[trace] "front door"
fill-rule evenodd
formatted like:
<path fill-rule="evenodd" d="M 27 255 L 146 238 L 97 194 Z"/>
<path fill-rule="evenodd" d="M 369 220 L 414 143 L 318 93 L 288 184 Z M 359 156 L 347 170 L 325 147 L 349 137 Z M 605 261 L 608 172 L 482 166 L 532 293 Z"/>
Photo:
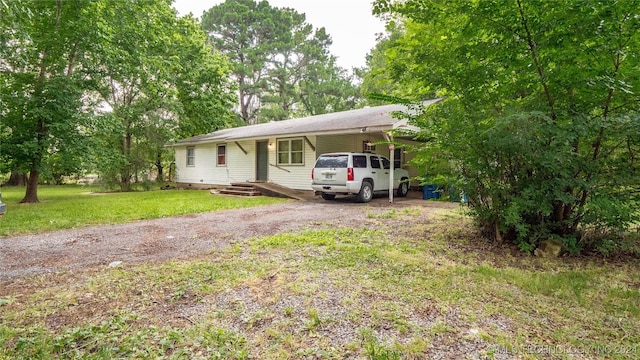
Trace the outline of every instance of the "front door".
<path fill-rule="evenodd" d="M 264 182 L 268 181 L 268 141 L 257 141 L 256 144 L 256 165 L 256 181 L 264 181 Z"/>

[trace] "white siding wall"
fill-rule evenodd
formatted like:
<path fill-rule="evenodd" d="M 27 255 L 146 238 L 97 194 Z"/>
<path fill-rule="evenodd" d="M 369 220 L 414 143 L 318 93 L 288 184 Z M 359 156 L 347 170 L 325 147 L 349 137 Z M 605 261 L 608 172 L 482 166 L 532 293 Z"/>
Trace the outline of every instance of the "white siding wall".
<path fill-rule="evenodd" d="M 216 167 L 217 144 L 201 144 L 194 146 L 195 152 L 195 166 L 186 166 L 186 151 L 187 147 L 176 147 L 176 169 L 177 175 L 176 179 L 178 183 L 204 184 L 215 185 L 225 185 L 229 183 L 227 171 L 226 167 Z"/>
<path fill-rule="evenodd" d="M 234 142 L 226 143 L 227 147 L 227 161 L 228 179 L 229 183 L 255 181 L 256 177 L 256 141 L 243 141 L 238 142 L 247 153 L 246 155 Z"/>
<path fill-rule="evenodd" d="M 177 183 L 185 183 L 209 185 L 228 185 L 231 183 L 238 182 L 255 181 L 256 156 L 255 151 L 255 141 L 244 141 L 239 143 L 247 153 L 246 155 L 234 142 L 206 144 L 195 145 L 195 166 L 186 166 L 186 146 L 176 148 L 176 159 Z M 218 145 L 226 145 L 226 166 L 217 166 L 217 149 Z"/>
<path fill-rule="evenodd" d="M 316 158 L 316 154 L 303 138 L 304 154 L 304 165 L 281 165 L 275 166 L 277 162 L 277 140 L 296 139 L 301 137 L 282 137 L 280 138 L 273 138 L 269 139 L 269 143 L 274 145 L 269 147 L 269 160 L 268 177 L 269 181 L 274 183 L 294 189 L 305 190 L 311 190 L 311 174 Z M 312 145 L 316 146 L 316 136 L 307 136 Z"/>
<path fill-rule="evenodd" d="M 227 159 L 227 166 L 217 166 L 217 143 L 211 144 L 201 144 L 195 146 L 195 166 L 186 167 L 186 146 L 176 147 L 176 179 L 178 183 L 182 183 L 206 185 L 227 185 L 236 182 L 256 181 L 256 141 L 251 140 L 238 143 L 247 151 L 246 155 L 234 142 L 222 143 L 226 145 Z M 382 134 L 353 134 L 343 135 L 306 136 L 315 147 L 315 152 L 303 138 L 304 150 L 304 165 L 276 165 L 277 159 L 277 141 L 287 139 L 289 137 L 270 138 L 268 150 L 269 163 L 268 170 L 268 181 L 294 189 L 311 190 L 311 171 L 318 155 L 330 152 L 361 152 L 363 148 L 363 142 L 368 140 L 374 143 L 384 141 Z M 376 153 L 389 157 L 389 151 L 386 144 L 377 144 Z M 408 168 L 411 177 L 419 174 L 418 169 Z M 404 162 L 412 158 L 413 154 L 404 154 Z"/>
<path fill-rule="evenodd" d="M 330 135 L 318 136 L 317 141 L 318 145 L 316 147 L 318 155 L 325 153 L 336 152 L 363 152 L 363 142 L 368 140 L 374 143 L 384 141 L 382 134 L 368 134 L 337 135 Z M 382 155 L 388 155 L 388 149 L 386 145 L 382 144 L 378 144 L 376 147 L 376 152 Z"/>

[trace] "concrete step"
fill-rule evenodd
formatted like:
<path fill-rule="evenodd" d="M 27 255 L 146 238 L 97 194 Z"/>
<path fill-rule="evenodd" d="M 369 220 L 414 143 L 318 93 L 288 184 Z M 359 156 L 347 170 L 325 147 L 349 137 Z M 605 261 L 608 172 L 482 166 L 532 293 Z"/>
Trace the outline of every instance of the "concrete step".
<path fill-rule="evenodd" d="M 227 188 L 219 190 L 220 195 L 221 194 L 231 195 L 242 196 L 261 196 L 262 194 L 261 192 L 256 190 L 252 187 L 244 187 L 241 189 L 229 187 L 227 187 Z"/>
<path fill-rule="evenodd" d="M 254 184 L 244 183 L 231 183 L 231 187 L 235 187 L 248 188 L 255 189 L 253 185 Z"/>
<path fill-rule="evenodd" d="M 250 186 L 244 186 L 232 185 L 231 186 L 227 186 L 223 189 L 225 190 L 238 191 L 260 191 L 254 187 Z"/>

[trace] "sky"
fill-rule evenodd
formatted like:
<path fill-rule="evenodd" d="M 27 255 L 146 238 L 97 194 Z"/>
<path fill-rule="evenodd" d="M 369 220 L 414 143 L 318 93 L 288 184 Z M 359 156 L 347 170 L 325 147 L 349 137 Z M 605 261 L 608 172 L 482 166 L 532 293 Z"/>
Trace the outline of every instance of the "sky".
<path fill-rule="evenodd" d="M 330 52 L 337 57 L 339 66 L 348 69 L 355 67 L 361 67 L 365 65 L 365 57 L 376 44 L 376 34 L 384 32 L 384 23 L 371 14 L 372 0 L 268 0 L 272 7 L 290 7 L 301 13 L 305 13 L 307 21 L 316 28 L 324 27 L 331 36 L 333 41 Z M 225 1 L 221 0 L 174 0 L 174 6 L 180 15 L 191 13 L 199 19 L 203 12 Z"/>

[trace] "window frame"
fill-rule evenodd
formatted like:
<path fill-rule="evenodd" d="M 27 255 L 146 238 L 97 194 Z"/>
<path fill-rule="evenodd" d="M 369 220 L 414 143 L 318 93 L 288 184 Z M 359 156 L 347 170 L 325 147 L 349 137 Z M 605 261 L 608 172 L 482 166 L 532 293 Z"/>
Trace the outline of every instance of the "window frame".
<path fill-rule="evenodd" d="M 301 138 L 292 138 L 276 139 L 276 162 L 278 166 L 305 166 L 305 144 L 304 139 L 300 137 Z M 294 153 L 299 153 L 301 156 L 301 163 L 292 163 Z M 301 146 L 301 150 L 294 151 L 292 144 L 295 141 L 300 141 Z M 288 149 L 285 151 L 281 151 L 281 143 L 285 143 L 285 141 L 288 145 Z M 281 154 L 287 154 L 288 162 L 281 162 Z"/>
<path fill-rule="evenodd" d="M 187 146 L 186 149 L 186 166 L 189 167 L 195 167 L 195 146 Z"/>
<path fill-rule="evenodd" d="M 227 151 L 227 145 L 225 144 L 217 144 L 216 147 L 216 166 L 221 167 L 226 167 L 227 165 L 227 154 L 226 149 Z M 220 160 L 220 148 L 224 148 L 223 161 L 221 164 Z"/>
<path fill-rule="evenodd" d="M 381 163 L 382 169 L 386 170 L 390 170 L 391 166 L 391 163 L 389 159 L 383 156 L 379 156 L 379 159 Z"/>
<path fill-rule="evenodd" d="M 370 165 L 372 169 L 383 169 L 382 163 L 381 163 L 379 155 L 370 155 L 369 158 Z M 375 161 L 374 163 L 374 159 L 375 157 Z M 376 165 L 378 166 L 373 166 Z"/>
<path fill-rule="evenodd" d="M 363 153 L 375 153 L 376 151 L 376 145 L 374 144 L 369 140 L 365 140 L 364 142 L 363 140 Z"/>
<path fill-rule="evenodd" d="M 401 169 L 404 162 L 404 152 L 402 148 L 395 148 L 395 149 L 391 151 L 394 151 L 394 169 Z"/>

